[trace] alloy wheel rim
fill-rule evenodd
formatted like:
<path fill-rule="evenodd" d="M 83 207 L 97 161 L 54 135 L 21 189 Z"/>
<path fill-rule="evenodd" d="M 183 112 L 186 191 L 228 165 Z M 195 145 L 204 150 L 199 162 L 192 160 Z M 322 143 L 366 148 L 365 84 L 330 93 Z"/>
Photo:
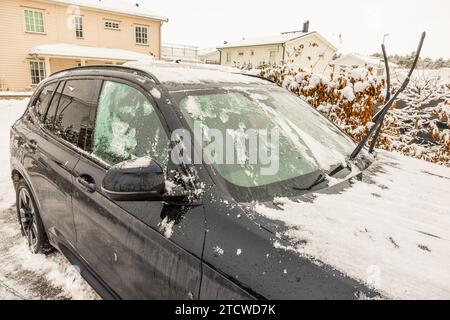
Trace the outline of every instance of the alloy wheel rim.
<path fill-rule="evenodd" d="M 35 214 L 35 209 L 33 204 L 29 193 L 26 189 L 22 188 L 19 193 L 19 207 L 20 223 L 30 248 L 35 249 L 38 241 L 37 238 L 37 234 L 38 234 L 36 221 Z"/>

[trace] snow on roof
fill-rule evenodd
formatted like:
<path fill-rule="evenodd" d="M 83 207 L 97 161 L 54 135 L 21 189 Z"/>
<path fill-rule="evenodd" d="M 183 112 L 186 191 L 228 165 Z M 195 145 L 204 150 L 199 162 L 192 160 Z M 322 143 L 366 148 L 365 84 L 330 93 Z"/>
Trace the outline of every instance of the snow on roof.
<path fill-rule="evenodd" d="M 239 47 L 254 46 L 272 44 L 279 44 L 287 42 L 308 35 L 315 33 L 316 32 L 306 32 L 308 33 L 300 32 L 294 32 L 290 33 L 283 33 L 276 35 L 261 37 L 244 39 L 228 43 L 218 47 L 218 49 L 229 48 Z"/>
<path fill-rule="evenodd" d="M 173 63 L 157 61 L 136 61 L 124 63 L 125 66 L 137 69 L 153 74 L 160 82 L 165 83 L 199 84 L 204 83 L 234 83 L 247 84 L 254 83 L 267 84 L 267 81 L 254 77 L 243 75 L 241 70 L 235 68 L 216 65 L 208 65 L 188 63 Z"/>
<path fill-rule="evenodd" d="M 384 60 L 381 58 L 372 56 L 368 56 L 357 54 L 350 53 L 344 55 L 337 59 L 331 62 L 332 64 L 341 65 L 341 62 L 347 59 L 355 59 L 360 61 L 365 64 L 372 66 L 383 66 L 384 68 Z M 393 62 L 389 62 L 389 66 L 395 68 L 399 66 Z M 342 63 L 342 65 L 347 65 L 344 63 Z"/>
<path fill-rule="evenodd" d="M 150 9 L 143 1 L 137 0 L 50 0 L 57 3 L 80 6 L 105 11 L 115 12 L 117 13 L 130 15 L 147 18 L 165 21 L 167 22 L 168 18 L 157 13 Z"/>
<path fill-rule="evenodd" d="M 338 194 L 316 193 L 312 202 L 296 201 L 292 199 L 282 198 L 275 199 L 278 208 L 257 204 L 256 212 L 270 220 L 281 221 L 289 228 L 280 238 L 291 239 L 288 249 L 296 251 L 300 255 L 319 260 L 353 278 L 361 281 L 372 287 L 387 298 L 410 299 L 450 299 L 450 199 L 448 195 L 450 188 L 450 168 L 380 150 L 378 159 L 365 173 L 366 178 L 353 184 Z"/>
<path fill-rule="evenodd" d="M 85 46 L 69 44 L 48 44 L 34 47 L 30 49 L 29 54 L 57 56 L 72 57 L 79 57 L 95 59 L 126 60 L 124 61 L 141 60 L 149 60 L 153 59 L 151 56 L 139 53 L 121 49 L 116 49 L 96 47 Z"/>

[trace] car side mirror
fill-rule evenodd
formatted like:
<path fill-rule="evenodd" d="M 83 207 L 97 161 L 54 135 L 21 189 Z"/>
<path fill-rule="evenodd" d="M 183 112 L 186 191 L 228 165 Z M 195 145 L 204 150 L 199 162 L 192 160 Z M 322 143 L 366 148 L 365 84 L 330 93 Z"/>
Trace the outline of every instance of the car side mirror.
<path fill-rule="evenodd" d="M 149 157 L 142 157 L 120 163 L 110 168 L 107 172 L 102 183 L 102 189 L 110 199 L 118 201 L 130 201 L 161 200 L 165 192 L 165 176 L 163 170 L 159 164 Z"/>

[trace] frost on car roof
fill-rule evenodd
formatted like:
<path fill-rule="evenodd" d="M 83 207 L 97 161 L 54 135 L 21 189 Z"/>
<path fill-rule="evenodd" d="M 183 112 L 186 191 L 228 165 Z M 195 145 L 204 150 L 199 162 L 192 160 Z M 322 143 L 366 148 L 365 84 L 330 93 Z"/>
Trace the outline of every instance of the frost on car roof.
<path fill-rule="evenodd" d="M 240 74 L 241 70 L 234 68 L 230 68 L 219 66 L 209 66 L 198 64 L 183 64 L 154 62 L 142 62 L 138 61 L 125 63 L 124 66 L 141 70 L 152 74 L 162 83 L 198 84 L 207 83 L 229 83 L 252 84 L 268 84 L 266 80 Z"/>

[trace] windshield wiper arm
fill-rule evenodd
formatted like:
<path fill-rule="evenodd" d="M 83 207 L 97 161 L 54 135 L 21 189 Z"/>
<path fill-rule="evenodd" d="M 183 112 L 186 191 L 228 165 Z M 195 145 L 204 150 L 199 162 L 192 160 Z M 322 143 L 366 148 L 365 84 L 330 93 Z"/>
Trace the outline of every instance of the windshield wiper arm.
<path fill-rule="evenodd" d="M 365 136 L 352 153 L 349 160 L 353 160 L 356 158 L 372 135 L 377 129 L 378 127 L 383 125 L 384 118 L 386 114 L 401 92 L 403 92 L 409 84 L 412 74 L 416 67 L 421 51 L 426 34 L 427 33 L 423 32 L 420 41 L 414 61 L 412 66 L 407 76 L 401 86 L 397 91 L 393 97 L 388 100 L 385 104 L 375 115 L 372 120 L 374 124 L 370 129 L 368 134 Z M 375 137 L 378 138 L 378 135 Z"/>
<path fill-rule="evenodd" d="M 328 173 L 329 174 L 327 175 L 332 177 L 338 173 L 345 169 L 350 169 L 351 172 L 350 166 L 349 168 L 349 165 L 338 164 L 340 165 Z"/>
<path fill-rule="evenodd" d="M 302 187 L 293 187 L 294 190 L 303 191 L 307 191 L 311 190 L 316 186 L 326 181 L 326 176 L 322 173 L 320 173 L 318 177 L 316 179 L 310 186 L 301 188 Z"/>

